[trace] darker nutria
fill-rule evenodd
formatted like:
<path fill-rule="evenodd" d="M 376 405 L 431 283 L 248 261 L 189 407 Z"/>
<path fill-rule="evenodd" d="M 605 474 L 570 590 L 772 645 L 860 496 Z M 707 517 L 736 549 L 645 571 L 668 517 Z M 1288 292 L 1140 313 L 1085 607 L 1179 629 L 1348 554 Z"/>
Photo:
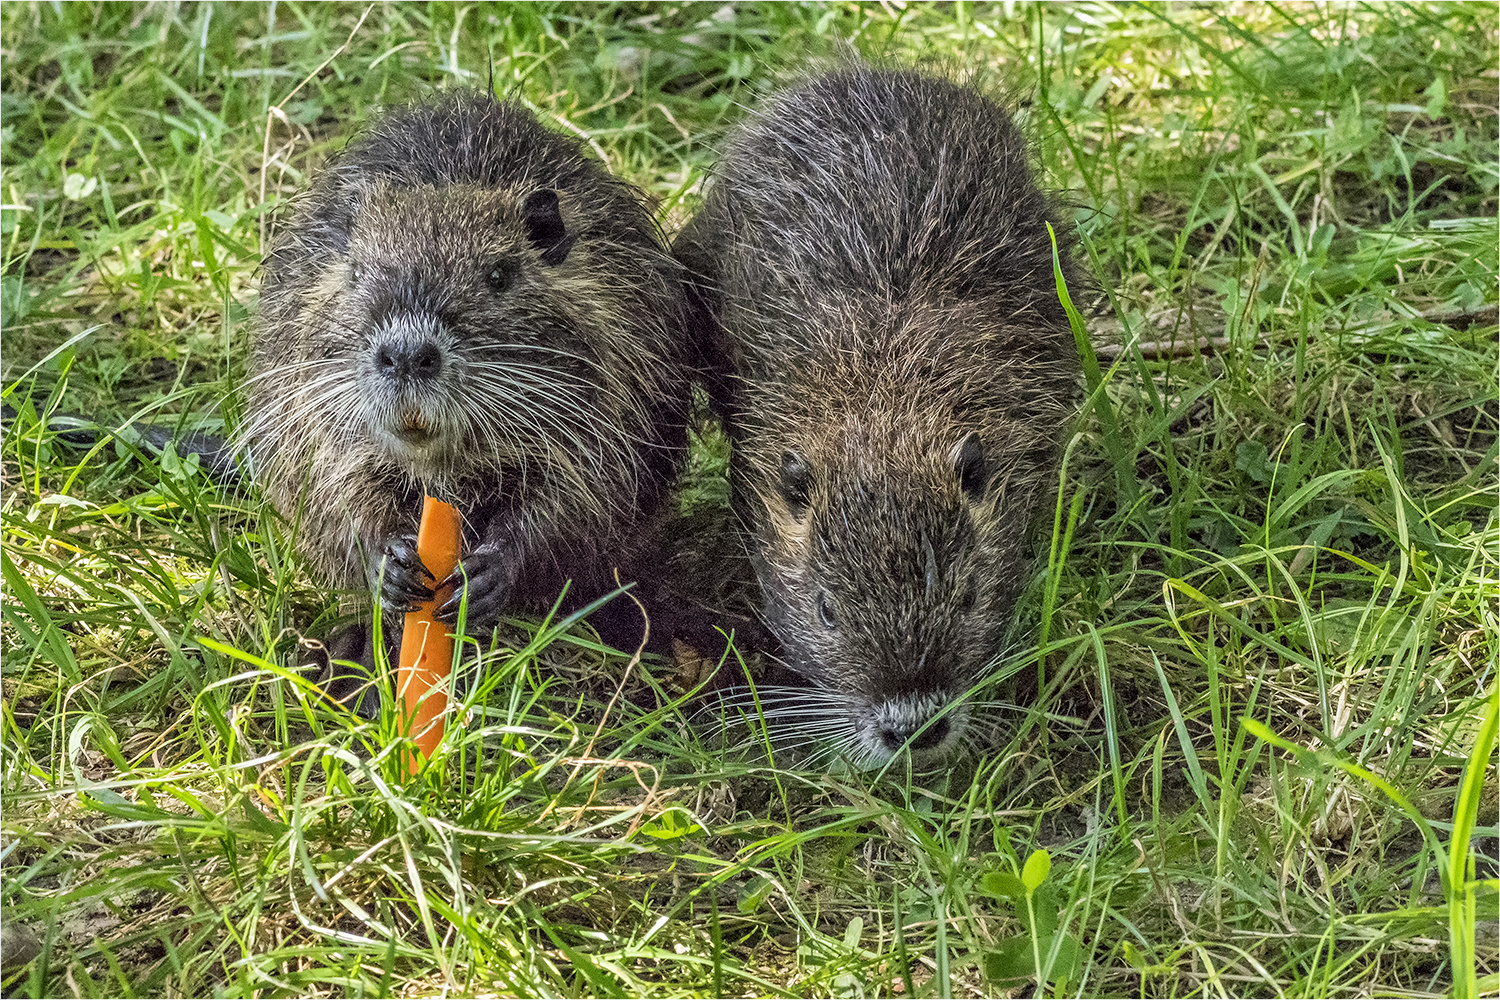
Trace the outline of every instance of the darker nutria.
<path fill-rule="evenodd" d="M 467 624 L 485 633 L 507 612 L 549 608 L 570 578 L 572 608 L 612 589 L 617 565 L 630 580 L 630 559 L 684 449 L 686 409 L 680 275 L 639 192 L 585 153 L 579 141 L 544 128 L 522 104 L 459 91 L 387 114 L 347 148 L 295 204 L 266 256 L 249 386 L 246 438 L 257 478 L 296 528 L 300 548 L 321 576 L 341 587 L 374 586 L 387 610 L 405 609 L 434 585 L 415 558 L 415 537 L 423 491 L 457 505 L 464 518 L 462 569 L 468 580 Z M 457 592 L 438 613 L 451 621 L 459 609 Z"/>
<path fill-rule="evenodd" d="M 1024 137 L 1003 109 L 973 89 L 913 72 L 850 66 L 819 76 L 778 95 L 731 134 L 699 213 L 677 242 L 678 256 L 699 275 L 702 337 L 727 374 L 715 391 L 730 420 L 735 503 L 748 529 L 769 625 L 782 643 L 788 665 L 816 689 L 793 697 L 803 722 L 833 739 L 856 764 L 882 764 L 906 743 L 933 756 L 958 742 L 970 711 L 961 704 L 996 657 L 1028 570 L 1028 527 L 1055 487 L 1059 441 L 1076 396 L 1076 355 L 1054 284 L 1048 202 L 1033 180 Z M 1065 272 L 1071 242 L 1059 231 Z"/>

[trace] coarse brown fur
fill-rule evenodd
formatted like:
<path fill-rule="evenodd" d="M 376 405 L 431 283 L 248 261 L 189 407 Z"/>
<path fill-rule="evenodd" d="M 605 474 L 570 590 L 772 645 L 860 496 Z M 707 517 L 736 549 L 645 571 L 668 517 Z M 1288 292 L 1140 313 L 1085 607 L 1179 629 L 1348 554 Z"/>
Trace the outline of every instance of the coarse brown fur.
<path fill-rule="evenodd" d="M 457 504 L 464 520 L 462 563 L 469 582 L 469 630 L 486 631 L 508 611 L 547 609 L 570 578 L 573 608 L 614 587 L 617 566 L 629 581 L 643 533 L 685 447 L 686 385 L 680 275 L 638 190 L 615 178 L 574 139 L 546 129 L 520 104 L 464 90 L 391 112 L 356 139 L 294 204 L 266 256 L 251 370 L 247 438 L 256 477 L 295 528 L 300 549 L 323 579 L 339 587 L 376 586 L 388 609 L 404 608 L 434 585 L 416 560 L 414 540 L 423 493 Z M 457 597 L 440 614 L 453 618 Z"/>
<path fill-rule="evenodd" d="M 851 65 L 822 74 L 775 96 L 730 136 L 700 212 L 673 248 L 696 274 L 703 355 L 723 373 L 712 392 L 730 419 L 734 500 L 748 531 L 767 616 L 791 667 L 811 684 L 780 709 L 859 763 L 883 763 L 905 744 L 934 756 L 955 746 L 974 708 L 962 703 L 994 660 L 1028 572 L 1030 523 L 1053 494 L 1060 437 L 1077 398 L 1076 355 L 1055 287 L 1047 200 L 1032 178 L 1024 137 L 1003 109 L 976 90 L 919 73 Z M 1065 274 L 1071 275 L 1069 229 L 1056 225 Z"/>

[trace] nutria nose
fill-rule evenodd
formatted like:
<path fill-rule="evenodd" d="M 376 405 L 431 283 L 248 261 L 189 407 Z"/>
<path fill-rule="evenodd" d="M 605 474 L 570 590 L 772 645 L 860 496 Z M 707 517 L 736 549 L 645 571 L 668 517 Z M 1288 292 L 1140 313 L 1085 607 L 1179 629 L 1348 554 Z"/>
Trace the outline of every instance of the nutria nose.
<path fill-rule="evenodd" d="M 910 740 L 910 746 L 914 749 L 930 749 L 940 744 L 948 733 L 949 725 L 946 718 L 940 718 L 927 725 L 915 739 L 911 737 L 922 726 L 922 722 L 906 725 L 883 725 L 880 729 L 881 739 L 890 750 L 898 750 Z"/>
<path fill-rule="evenodd" d="M 415 343 L 383 343 L 376 351 L 376 366 L 379 373 L 385 378 L 418 380 L 434 378 L 441 370 L 443 357 L 440 348 L 431 341 L 426 340 Z"/>

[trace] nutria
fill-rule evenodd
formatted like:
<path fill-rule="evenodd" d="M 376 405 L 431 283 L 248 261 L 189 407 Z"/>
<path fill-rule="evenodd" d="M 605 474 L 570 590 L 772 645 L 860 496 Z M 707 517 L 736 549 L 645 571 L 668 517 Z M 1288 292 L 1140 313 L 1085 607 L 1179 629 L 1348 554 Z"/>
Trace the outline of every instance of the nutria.
<path fill-rule="evenodd" d="M 1049 203 L 1032 177 L 1025 137 L 1004 110 L 975 89 L 914 72 L 853 66 L 825 73 L 775 96 L 730 135 L 698 214 L 673 248 L 696 278 L 704 353 L 728 375 L 714 384 L 731 429 L 734 502 L 747 529 L 769 626 L 780 641 L 788 665 L 812 688 L 792 697 L 807 732 L 822 731 L 855 765 L 881 765 L 907 745 L 930 763 L 959 743 L 971 710 L 963 704 L 997 655 L 1028 572 L 1028 528 L 1055 488 L 1060 439 L 1077 395 L 1076 354 L 1054 282 Z M 1065 275 L 1072 275 L 1068 229 L 1056 225 Z"/>
<path fill-rule="evenodd" d="M 323 579 L 344 589 L 371 585 L 387 611 L 401 611 L 429 595 L 434 584 L 415 555 L 415 536 L 423 493 L 454 503 L 463 515 L 461 570 L 445 584 L 467 577 L 467 627 L 484 634 L 507 612 L 547 610 L 570 579 L 569 607 L 578 607 L 631 578 L 631 558 L 684 450 L 687 400 L 680 274 L 638 189 L 614 177 L 573 138 L 548 130 L 521 104 L 476 92 L 454 92 L 386 114 L 347 147 L 292 206 L 266 257 L 250 371 L 245 439 L 257 479 L 295 528 L 300 550 Z M 458 611 L 461 587 L 437 612 L 451 622 Z"/>

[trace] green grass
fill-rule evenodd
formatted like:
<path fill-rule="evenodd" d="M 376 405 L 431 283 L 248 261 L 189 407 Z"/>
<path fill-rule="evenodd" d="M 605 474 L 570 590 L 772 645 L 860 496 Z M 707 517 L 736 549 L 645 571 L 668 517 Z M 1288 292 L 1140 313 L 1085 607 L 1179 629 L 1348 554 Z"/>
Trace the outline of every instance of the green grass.
<path fill-rule="evenodd" d="M 1494 995 L 1498 993 L 1495 708 L 1497 652 L 1497 15 L 1493 5 L 388 5 L 338 5 L 12 4 L 0 7 L 4 394 L 20 412 L 4 438 L 0 875 L 7 995 L 1032 995 L 1066 995 L 1241 996 Z M 263 218 L 380 105 L 489 75 L 655 195 L 668 232 L 690 216 L 723 131 L 785 73 L 848 39 L 868 54 L 974 72 L 1011 92 L 1082 235 L 1094 286 L 1070 289 L 1099 362 L 1024 621 L 1041 646 L 1004 684 L 1021 703 L 990 751 L 929 782 L 776 765 L 747 738 L 700 724 L 669 666 L 605 654 L 583 632 L 516 623 L 493 654 L 432 769 L 403 783 L 388 721 L 362 723 L 323 704 L 296 670 L 296 642 L 336 617 L 338 598 L 313 585 L 257 497 L 216 490 L 190 462 L 146 460 L 122 441 L 76 450 L 38 424 L 44 411 L 232 426 Z M 693 495 L 714 499 L 722 455 L 697 455 Z"/>

